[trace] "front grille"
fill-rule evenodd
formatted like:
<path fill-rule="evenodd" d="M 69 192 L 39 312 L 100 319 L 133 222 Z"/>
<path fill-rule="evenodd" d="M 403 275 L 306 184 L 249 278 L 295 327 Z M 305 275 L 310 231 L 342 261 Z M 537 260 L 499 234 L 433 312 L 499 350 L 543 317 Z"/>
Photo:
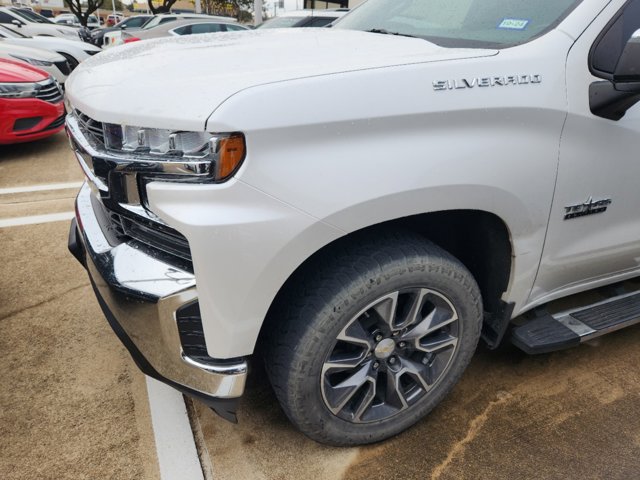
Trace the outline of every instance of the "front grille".
<path fill-rule="evenodd" d="M 78 121 L 79 125 L 85 136 L 88 136 L 96 142 L 98 142 L 99 146 L 104 147 L 105 143 L 105 136 L 103 128 L 103 123 L 96 121 L 92 119 L 88 116 L 76 109 L 75 111 L 75 115 Z"/>
<path fill-rule="evenodd" d="M 50 103 L 59 103 L 63 98 L 63 94 L 59 87 L 57 83 L 52 80 L 48 81 L 50 82 L 41 85 L 36 94 L 36 98 L 44 101 Z"/>
<path fill-rule="evenodd" d="M 66 60 L 58 62 L 54 62 L 54 63 L 61 73 L 66 76 L 70 74 L 72 70 L 69 64 Z"/>
<path fill-rule="evenodd" d="M 191 263 L 191 255 L 189 245 L 187 239 L 179 233 L 169 227 L 160 224 L 148 222 L 119 214 L 114 212 L 110 212 L 111 228 L 115 235 L 124 240 L 129 239 L 135 240 L 149 247 L 160 250 L 171 255 L 176 256 Z"/>
<path fill-rule="evenodd" d="M 162 256 L 168 262 L 192 272 L 191 254 L 188 242 L 185 237 L 144 210 L 144 191 L 140 191 L 138 179 L 134 176 L 133 181 L 127 180 L 132 178 L 130 173 L 125 175 L 115 170 L 116 162 L 102 158 L 99 152 L 93 158 L 82 158 L 95 177 L 109 189 L 100 191 L 100 197 L 95 200 L 94 208 L 101 211 L 101 224 L 106 237 L 114 241 L 113 245 L 123 242 L 132 242 L 138 248 L 147 249 L 155 256 Z M 76 109 L 73 114 L 76 119 L 82 135 L 92 143 L 98 151 L 105 151 L 105 129 L 108 125 L 94 120 Z M 135 189 L 142 199 L 142 205 L 130 202 L 130 189 Z"/>

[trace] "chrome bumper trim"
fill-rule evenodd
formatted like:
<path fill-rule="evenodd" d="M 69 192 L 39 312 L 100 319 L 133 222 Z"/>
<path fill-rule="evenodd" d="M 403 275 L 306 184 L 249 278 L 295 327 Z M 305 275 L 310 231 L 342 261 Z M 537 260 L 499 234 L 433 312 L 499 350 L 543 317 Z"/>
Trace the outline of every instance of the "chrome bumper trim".
<path fill-rule="evenodd" d="M 84 253 L 85 265 L 98 294 L 114 318 L 147 362 L 165 379 L 210 397 L 221 398 L 236 398 L 241 396 L 244 390 L 247 371 L 246 360 L 232 364 L 224 363 L 210 363 L 188 357 L 182 350 L 176 319 L 176 310 L 197 298 L 195 278 L 193 274 L 170 265 L 126 243 L 112 246 L 105 237 L 93 211 L 90 187 L 85 182 L 78 196 L 76 203 L 76 218 Z"/>

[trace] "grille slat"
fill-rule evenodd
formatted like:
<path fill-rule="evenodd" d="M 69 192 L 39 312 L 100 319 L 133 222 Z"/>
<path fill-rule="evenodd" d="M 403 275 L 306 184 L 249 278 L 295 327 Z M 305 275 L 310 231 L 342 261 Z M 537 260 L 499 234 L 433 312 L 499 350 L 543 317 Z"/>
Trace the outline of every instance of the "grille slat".
<path fill-rule="evenodd" d="M 51 79 L 48 83 L 41 85 L 36 94 L 36 98 L 45 101 L 49 103 L 57 103 L 63 100 L 63 94 L 58 85 Z"/>
<path fill-rule="evenodd" d="M 94 120 L 89 117 L 78 110 L 75 110 L 76 117 L 84 133 L 90 135 L 93 139 L 99 143 L 99 146 L 104 147 L 105 145 L 105 139 L 103 123 Z"/>

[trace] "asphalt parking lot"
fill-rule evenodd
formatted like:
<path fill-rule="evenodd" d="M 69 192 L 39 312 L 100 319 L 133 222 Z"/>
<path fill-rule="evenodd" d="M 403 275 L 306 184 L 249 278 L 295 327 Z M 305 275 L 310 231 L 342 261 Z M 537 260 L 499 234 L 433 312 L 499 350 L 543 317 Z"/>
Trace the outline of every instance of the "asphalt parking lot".
<path fill-rule="evenodd" d="M 227 423 L 198 402 L 193 402 L 192 422 L 206 478 L 243 480 L 262 479 L 474 479 L 478 478 L 611 479 L 640 479 L 640 327 L 632 327 L 572 350 L 532 358 L 507 345 L 495 353 L 481 349 L 453 394 L 426 419 L 399 437 L 371 447 L 344 449 L 324 447 L 306 439 L 291 426 L 277 404 L 259 365 L 254 365 L 248 391 L 240 406 L 238 426 Z M 54 220 L 71 212 L 76 187 L 6 193 L 10 189 L 49 184 L 75 184 L 83 179 L 62 134 L 25 146 L 0 147 L 0 223 L 1 264 L 0 289 L 0 376 L 4 380 L 0 395 L 0 479 L 88 478 L 151 479 L 160 477 L 145 381 L 102 317 L 83 269 L 65 250 L 69 220 Z M 13 225 L 19 220 L 43 215 L 43 223 Z"/>

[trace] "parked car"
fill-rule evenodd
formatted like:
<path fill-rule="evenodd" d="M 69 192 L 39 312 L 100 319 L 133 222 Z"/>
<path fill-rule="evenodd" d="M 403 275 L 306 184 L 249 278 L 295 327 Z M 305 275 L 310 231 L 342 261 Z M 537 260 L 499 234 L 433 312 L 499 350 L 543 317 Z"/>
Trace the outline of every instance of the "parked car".
<path fill-rule="evenodd" d="M 155 16 L 143 25 L 141 29 L 137 32 L 143 33 L 149 30 L 181 20 L 186 20 L 190 19 L 195 20 L 204 20 L 217 21 L 227 23 L 237 23 L 237 20 L 228 17 L 204 15 L 200 14 L 163 14 Z M 104 47 L 107 48 L 124 43 L 124 31 L 113 31 L 105 34 L 104 41 Z"/>
<path fill-rule="evenodd" d="M 79 192 L 69 246 L 86 268 L 105 316 L 141 370 L 208 404 L 226 418 L 235 419 L 235 403 L 244 391 L 250 357 L 262 351 L 268 375 L 286 416 L 311 439 L 334 445 L 366 444 L 389 438 L 415 424 L 444 399 L 466 370 L 481 337 L 489 348 L 496 348 L 504 338 L 531 355 L 569 348 L 640 321 L 640 291 L 622 290 L 619 281 L 640 277 L 640 160 L 640 0 L 485 1 L 477 0 L 419 1 L 377 0 L 363 3 L 330 28 L 259 30 L 213 42 L 203 36 L 126 45 L 85 61 L 70 77 L 67 94 L 73 112 L 66 122 L 88 183 Z M 544 309 L 548 302 L 604 286 L 598 293 L 599 301 L 562 311 Z M 413 451 L 396 461 L 411 462 Z"/>
<path fill-rule="evenodd" d="M 63 93 L 53 78 L 43 71 L 23 63 L 0 59 L 0 136 L 0 144 L 8 144 L 25 142 L 41 139 L 57 133 L 64 128 L 64 113 Z"/>
<path fill-rule="evenodd" d="M 349 9 L 344 8 L 340 9 L 314 10 L 305 10 L 291 11 L 272 18 L 255 27 L 259 29 L 286 28 L 325 27 L 348 13 Z"/>
<path fill-rule="evenodd" d="M 59 24 L 72 26 L 79 27 L 83 27 L 80 21 L 75 14 L 60 14 L 53 19 L 54 23 Z M 95 29 L 100 27 L 100 22 L 98 18 L 94 15 L 89 15 L 87 23 L 87 27 L 91 30 Z"/>
<path fill-rule="evenodd" d="M 37 48 L 58 53 L 64 57 L 67 61 L 72 71 L 80 62 L 93 55 L 100 52 L 101 49 L 93 45 L 57 37 L 48 37 L 42 36 L 32 37 L 28 37 L 18 32 L 15 26 L 15 30 L 0 24 L 0 39 L 4 39 L 5 45 L 16 45 Z"/>
<path fill-rule="evenodd" d="M 124 15 L 117 13 L 113 13 L 115 14 L 109 14 L 107 18 L 106 24 L 107 28 L 115 25 L 119 23 L 124 19 Z"/>
<path fill-rule="evenodd" d="M 38 48 L 28 47 L 9 43 L 4 39 L 0 39 L 0 58 L 17 61 L 16 60 L 25 62 L 44 71 L 55 79 L 63 86 L 68 76 L 71 72 L 71 68 L 66 59 L 59 54 Z"/>
<path fill-rule="evenodd" d="M 126 30 L 129 32 L 138 30 L 154 16 L 152 15 L 137 15 L 126 18 L 117 24 L 111 27 L 105 27 L 93 30 L 91 34 L 90 42 L 97 46 L 102 47 L 104 43 L 104 37 L 106 33 Z"/>
<path fill-rule="evenodd" d="M 148 30 L 140 30 L 136 32 L 122 32 L 122 39 L 124 43 L 130 43 L 136 41 L 158 38 L 176 36 L 183 36 L 210 33 L 214 33 L 251 30 L 249 28 L 238 24 L 206 19 L 186 19 L 160 25 Z"/>
<path fill-rule="evenodd" d="M 71 40 L 81 41 L 77 28 L 61 25 L 57 25 L 48 19 L 34 12 L 14 7 L 0 7 L 0 24 L 12 27 L 18 27 L 25 35 L 33 37 L 38 36 L 51 36 L 65 38 Z"/>

